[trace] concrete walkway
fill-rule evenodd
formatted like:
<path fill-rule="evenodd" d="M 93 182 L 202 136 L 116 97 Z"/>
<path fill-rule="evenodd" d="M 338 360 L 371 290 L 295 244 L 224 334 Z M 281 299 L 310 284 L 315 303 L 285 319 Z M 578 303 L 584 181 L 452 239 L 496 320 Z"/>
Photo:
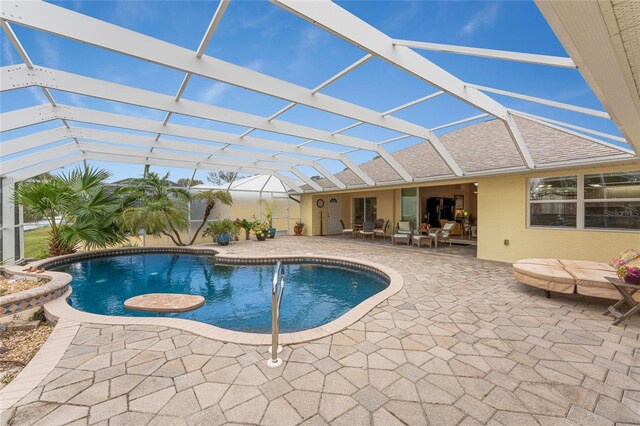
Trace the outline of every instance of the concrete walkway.
<path fill-rule="evenodd" d="M 51 426 L 62 424 L 139 425 L 221 424 L 230 423 L 287 425 L 291 424 L 468 425 L 486 424 L 527 425 L 640 423 L 640 316 L 619 327 L 610 326 L 611 318 L 600 315 L 607 303 L 578 296 L 555 296 L 545 300 L 543 292 L 519 284 L 513 279 L 509 265 L 482 261 L 456 254 L 460 249 L 398 249 L 388 245 L 366 244 L 348 239 L 280 237 L 272 241 L 230 245 L 228 253 L 308 254 L 340 255 L 378 262 L 403 274 L 404 288 L 348 329 L 321 340 L 285 347 L 283 368 L 268 369 L 266 348 L 223 343 L 166 327 L 134 325 L 116 326 L 81 324 L 61 360 L 42 382 L 3 416 L 3 422 L 13 425 L 33 424 Z"/>

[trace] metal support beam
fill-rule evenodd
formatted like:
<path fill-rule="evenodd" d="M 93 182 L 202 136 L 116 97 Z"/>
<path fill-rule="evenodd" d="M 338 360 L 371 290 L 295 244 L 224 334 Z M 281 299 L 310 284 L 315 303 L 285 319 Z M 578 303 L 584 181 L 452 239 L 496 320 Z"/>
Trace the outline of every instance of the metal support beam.
<path fill-rule="evenodd" d="M 344 76 L 355 69 L 369 61 L 374 56 L 368 54 L 363 57 L 347 67 L 314 88 L 310 93 L 315 94 L 321 90 Z"/>
<path fill-rule="evenodd" d="M 510 110 L 513 114 L 527 118 L 535 119 L 541 121 L 544 125 L 554 124 L 575 130 L 582 132 L 591 134 L 624 143 L 628 145 L 628 141 L 625 138 L 614 135 L 579 126 L 545 117 L 540 116 L 516 110 Z"/>
<path fill-rule="evenodd" d="M 295 167 L 291 167 L 290 171 L 297 176 L 308 185 L 310 186 L 317 191 L 323 191 L 323 188 L 314 181 L 308 177 L 303 173 Z"/>
<path fill-rule="evenodd" d="M 60 106 L 54 108 L 48 105 L 37 107 L 32 107 L 0 114 L 3 132 L 55 119 L 61 116 L 74 121 L 152 133 L 161 133 L 168 135 L 211 142 L 215 142 L 263 149 L 267 147 L 282 152 L 343 161 L 344 157 L 339 152 L 323 149 L 307 147 L 300 147 L 287 143 L 258 138 L 242 138 L 233 134 L 175 124 L 169 124 L 165 126 L 155 121 L 76 107 Z M 141 137 L 134 135 L 121 134 L 117 136 L 111 132 L 106 132 L 96 129 L 85 129 L 73 128 L 72 134 L 82 138 L 85 134 L 92 135 L 99 140 L 105 138 L 109 141 L 113 140 L 129 144 L 135 144 Z M 167 142 L 166 148 L 171 149 L 174 145 L 185 147 L 189 143 L 171 140 Z M 365 175 L 363 171 L 351 161 L 349 165 L 343 162 L 348 167 L 352 169 L 357 175 Z M 12 150 L 16 153 L 19 148 L 10 140 L 3 143 L 3 153 L 5 144 L 10 144 Z M 28 137 L 32 146 L 38 143 L 36 137 Z M 205 146 L 198 145 L 192 148 L 205 149 Z M 255 156 L 261 156 L 261 153 L 251 152 Z M 158 141 L 158 147 L 162 146 L 162 142 Z M 299 159 L 301 165 L 305 159 Z"/>
<path fill-rule="evenodd" d="M 483 91 L 514 98 L 553 107 L 589 115 L 610 120 L 609 114 L 605 111 L 596 110 L 564 103 L 545 99 L 513 92 L 489 87 L 467 83 L 468 87 Z"/>
<path fill-rule="evenodd" d="M 441 95 L 445 93 L 444 91 L 438 91 L 431 94 L 417 99 L 391 109 L 386 111 L 382 113 L 382 116 L 386 116 L 407 108 L 423 102 Z"/>
<path fill-rule="evenodd" d="M 397 46 L 404 46 L 417 49 L 436 51 L 473 56 L 513 61 L 575 69 L 576 66 L 571 58 L 536 54 L 515 52 L 462 46 L 415 41 L 394 39 L 393 44 Z"/>
<path fill-rule="evenodd" d="M 83 161 L 85 158 L 81 152 L 75 152 L 70 155 L 56 158 L 28 167 L 21 169 L 10 175 L 5 176 L 13 179 L 17 182 L 31 178 L 40 174 L 50 172 L 59 168 L 65 167 L 69 165 Z"/>
<path fill-rule="evenodd" d="M 368 185 L 373 186 L 375 185 L 375 182 L 350 159 L 345 155 L 341 155 L 341 161 L 357 175 L 361 179 Z"/>
<path fill-rule="evenodd" d="M 530 153 L 515 121 L 510 113 L 509 113 L 507 117 L 507 128 L 512 138 L 515 142 L 517 149 L 525 166 L 531 169 L 535 168 L 535 164 L 533 159 Z"/>
<path fill-rule="evenodd" d="M 482 114 L 476 115 L 474 116 L 459 120 L 449 123 L 435 127 L 431 128 L 432 131 L 434 131 L 450 127 L 472 121 L 482 118 L 486 117 L 489 115 L 484 113 Z"/>
<path fill-rule="evenodd" d="M 2 190 L 2 221 L 1 225 L 2 241 L 2 262 L 6 264 L 12 264 L 16 260 L 15 245 L 16 247 L 15 234 L 16 223 L 15 220 L 15 204 L 13 201 L 13 197 L 15 186 L 15 181 L 10 178 L 3 177 L 1 180 Z"/>
<path fill-rule="evenodd" d="M 338 188 L 342 189 L 346 189 L 346 185 L 334 175 L 326 169 L 326 168 L 316 161 L 314 161 L 313 167 L 321 174 L 326 178 L 336 185 Z"/>
<path fill-rule="evenodd" d="M 228 123 L 278 133 L 373 151 L 376 151 L 376 143 L 364 139 L 342 135 L 333 135 L 329 132 L 287 122 L 273 120 L 269 121 L 259 116 L 193 101 L 181 100 L 178 104 L 173 97 L 158 93 L 51 69 L 40 67 L 29 70 L 23 66 L 11 66 L 0 69 L 0 90 L 5 91 L 15 89 L 17 84 L 21 87 L 35 86 L 54 87 L 59 90 L 165 111 L 177 113 L 198 118 Z"/>
<path fill-rule="evenodd" d="M 430 140 L 429 130 L 423 127 L 394 117 L 383 117 L 375 111 L 319 93 L 312 93 L 306 88 L 239 66 L 205 55 L 198 59 L 187 49 L 143 35 L 127 29 L 45 2 L 26 2 L 11 0 L 5 0 L 2 6 L 13 11 L 11 15 L 2 16 L 6 20 L 61 36 L 104 48 L 123 54 L 248 89 L 378 126 Z M 332 143 L 342 143 L 338 141 L 328 141 Z M 259 127 L 250 125 L 246 127 Z M 171 109 L 165 110 L 175 112 Z"/>
<path fill-rule="evenodd" d="M 514 115 L 518 115 L 524 118 L 537 123 L 560 131 L 568 134 L 582 138 L 607 147 L 613 149 L 620 151 L 627 154 L 633 155 L 635 154 L 633 150 L 628 148 L 622 147 L 618 145 L 595 138 L 569 129 L 560 125 L 556 125 L 537 118 L 535 116 L 531 116 L 527 114 L 522 114 L 513 112 Z M 572 126 L 575 127 L 580 127 L 578 126 Z"/>
<path fill-rule="evenodd" d="M 275 4 L 292 13 L 368 52 L 423 80 L 475 107 L 504 121 L 509 123 L 507 111 L 503 106 L 483 93 L 475 89 L 469 88 L 460 80 L 412 50 L 403 46 L 394 46 L 391 38 L 367 23 L 353 15 L 338 5 L 328 0 L 303 2 L 292 0 L 270 0 Z M 382 126 L 405 134 L 409 134 L 429 140 L 436 151 L 454 173 L 458 176 L 462 176 L 463 172 L 446 149 L 437 139 L 434 133 L 429 131 L 427 137 L 388 126 Z M 394 117 L 390 116 L 384 117 L 379 116 L 385 120 Z"/>

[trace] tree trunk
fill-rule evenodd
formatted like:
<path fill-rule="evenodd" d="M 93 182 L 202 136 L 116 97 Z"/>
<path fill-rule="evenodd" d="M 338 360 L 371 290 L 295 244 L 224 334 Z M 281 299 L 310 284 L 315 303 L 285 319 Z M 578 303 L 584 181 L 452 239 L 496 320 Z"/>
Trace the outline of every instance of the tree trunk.
<path fill-rule="evenodd" d="M 203 220 L 193 235 L 191 240 L 188 245 L 193 245 L 199 233 L 206 223 L 215 204 L 216 203 L 208 203 L 205 209 Z"/>
<path fill-rule="evenodd" d="M 184 245 L 179 242 L 170 234 L 166 232 L 162 232 L 162 234 L 170 238 L 176 246 L 179 246 Z"/>

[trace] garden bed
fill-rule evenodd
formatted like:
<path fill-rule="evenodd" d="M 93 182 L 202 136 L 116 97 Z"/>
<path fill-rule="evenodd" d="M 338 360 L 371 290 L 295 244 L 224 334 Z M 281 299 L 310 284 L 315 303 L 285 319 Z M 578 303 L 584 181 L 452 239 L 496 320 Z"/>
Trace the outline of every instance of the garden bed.
<path fill-rule="evenodd" d="M 14 277 L 2 274 L 0 277 L 0 296 L 12 294 L 32 289 L 40 286 L 46 282 L 47 280 L 29 277 L 18 277 L 17 279 Z"/>
<path fill-rule="evenodd" d="M 0 355 L 0 390 L 12 381 L 28 363 L 39 350 L 52 332 L 53 327 L 45 323 L 40 323 L 37 327 L 29 330 L 7 331 L 1 331 L 0 334 L 1 347 L 0 351 L 5 350 Z"/>

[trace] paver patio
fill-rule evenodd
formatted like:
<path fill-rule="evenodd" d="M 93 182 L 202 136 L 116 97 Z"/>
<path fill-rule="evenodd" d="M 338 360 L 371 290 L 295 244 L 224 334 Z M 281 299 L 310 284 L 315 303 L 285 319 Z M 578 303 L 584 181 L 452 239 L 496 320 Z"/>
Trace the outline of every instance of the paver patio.
<path fill-rule="evenodd" d="M 263 243 L 246 243 L 229 246 L 228 253 L 329 254 L 374 261 L 392 268 L 404 275 L 404 288 L 346 330 L 320 340 L 284 347 L 284 366 L 277 369 L 266 368 L 267 348 L 223 343 L 170 328 L 138 325 L 114 326 L 82 324 L 63 358 L 36 388 L 3 415 L 2 421 L 12 425 L 100 424 L 109 425 L 258 423 L 280 425 L 298 424 L 463 425 L 488 424 L 639 424 L 640 416 L 640 316 L 619 327 L 610 326 L 611 318 L 600 315 L 607 302 L 583 297 L 555 295 L 547 300 L 541 291 L 516 283 L 508 264 L 481 261 L 468 256 L 469 249 L 441 247 L 437 249 L 400 248 L 348 239 L 280 237 Z"/>

